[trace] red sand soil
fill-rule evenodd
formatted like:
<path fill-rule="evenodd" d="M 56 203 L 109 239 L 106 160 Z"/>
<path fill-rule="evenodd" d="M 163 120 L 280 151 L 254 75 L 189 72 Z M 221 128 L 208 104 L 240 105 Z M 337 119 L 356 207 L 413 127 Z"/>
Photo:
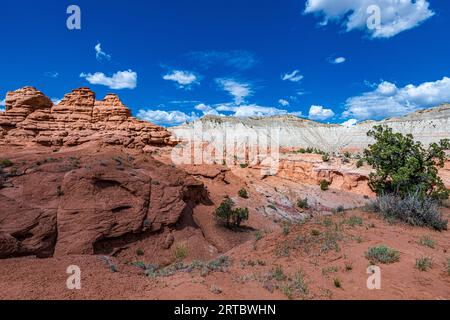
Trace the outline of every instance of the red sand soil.
<path fill-rule="evenodd" d="M 293 289 L 291 299 L 450 299 L 450 275 L 443 269 L 450 254 L 450 231 L 438 232 L 429 229 L 412 227 L 401 224 L 390 224 L 374 215 L 356 210 L 334 216 L 313 218 L 302 225 L 291 225 L 288 234 L 278 231 L 268 234 L 258 241 L 254 238 L 225 253 L 233 262 L 225 272 L 213 272 L 203 277 L 199 271 L 186 272 L 182 271 L 167 277 L 148 278 L 138 268 L 129 266 L 119 259 L 113 259 L 119 270 L 113 274 L 98 256 L 73 256 L 45 259 L 21 258 L 0 261 L 0 299 L 255 299 L 287 299 L 289 294 L 288 287 L 294 282 L 290 280 L 278 280 L 271 277 L 273 268 L 278 265 L 287 278 L 294 278 L 295 273 L 301 271 L 308 289 L 306 295 Z M 368 290 L 366 286 L 368 261 L 364 256 L 368 248 L 382 244 L 396 249 L 401 253 L 399 262 L 387 265 L 380 265 L 382 273 L 382 290 Z M 78 265 L 82 272 L 82 289 L 73 291 L 66 289 L 66 268 L 70 265 Z M 335 230 L 335 224 L 341 225 L 338 242 L 339 251 L 333 249 L 323 252 L 324 244 L 322 237 L 328 230 Z M 415 260 L 424 256 L 433 258 L 432 268 L 426 272 L 415 269 Z M 422 236 L 430 236 L 436 243 L 435 248 L 428 248 L 418 243 Z M 363 225 L 353 227 L 344 222 L 353 216 L 362 217 Z M 321 232 L 316 241 L 311 233 L 313 229 Z M 339 279 L 342 288 L 335 288 L 334 279 Z M 196 251 L 189 248 L 187 261 L 191 260 L 190 255 Z M 445 209 L 445 215 L 449 216 L 450 210 Z M 135 255 L 136 260 L 144 259 Z"/>

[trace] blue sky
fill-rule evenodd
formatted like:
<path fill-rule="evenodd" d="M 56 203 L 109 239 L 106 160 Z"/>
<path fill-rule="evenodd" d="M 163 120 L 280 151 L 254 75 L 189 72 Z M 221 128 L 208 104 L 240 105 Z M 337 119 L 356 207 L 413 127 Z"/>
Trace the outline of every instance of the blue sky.
<path fill-rule="evenodd" d="M 83 86 L 92 88 L 100 100 L 108 92 L 117 92 L 135 116 L 164 125 L 174 125 L 209 114 L 245 116 L 289 113 L 324 122 L 353 124 L 357 121 L 395 116 L 450 101 L 450 2 L 434 0 L 399 1 L 393 0 L 286 0 L 282 1 L 216 0 L 186 0 L 122 1 L 115 0 L 31 1 L 17 1 L 3 0 L 0 5 L 2 14 L 0 33 L 3 45 L 0 51 L 0 102 L 8 91 L 28 85 L 35 86 L 56 101 L 72 89 Z M 81 10 L 81 30 L 69 30 L 66 26 L 68 5 L 77 5 Z M 375 4 L 379 8 L 380 24 L 373 28 L 373 14 L 366 9 Z"/>

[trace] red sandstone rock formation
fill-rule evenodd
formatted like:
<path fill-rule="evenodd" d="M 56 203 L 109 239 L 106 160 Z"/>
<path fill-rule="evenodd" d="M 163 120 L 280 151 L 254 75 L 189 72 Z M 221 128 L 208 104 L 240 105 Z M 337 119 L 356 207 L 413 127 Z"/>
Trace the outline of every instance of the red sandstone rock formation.
<path fill-rule="evenodd" d="M 109 94 L 101 101 L 97 101 L 94 93 L 88 88 L 79 88 L 66 95 L 58 105 L 54 105 L 43 93 L 32 87 L 26 87 L 7 94 L 6 101 L 6 109 L 4 113 L 0 113 L 0 144 L 19 145 L 30 145 L 35 144 L 47 146 L 77 146 L 88 142 L 99 141 L 109 145 L 119 145 L 131 148 L 143 148 L 149 145 L 173 145 L 170 140 L 171 134 L 163 128 L 131 117 L 131 112 L 121 101 L 117 95 Z"/>
<path fill-rule="evenodd" d="M 203 184 L 182 171 L 141 154 L 134 158 L 114 147 L 100 153 L 93 147 L 68 153 L 42 153 L 38 155 L 31 152 L 15 156 L 15 152 L 6 155 L 15 163 L 14 168 L 3 168 L 0 176 L 5 178 L 0 188 L 0 258 L 33 255 L 41 257 L 59 256 L 69 254 L 94 254 L 113 241 L 132 242 L 134 237 L 148 237 L 155 233 L 172 227 L 200 201 L 207 199 Z"/>

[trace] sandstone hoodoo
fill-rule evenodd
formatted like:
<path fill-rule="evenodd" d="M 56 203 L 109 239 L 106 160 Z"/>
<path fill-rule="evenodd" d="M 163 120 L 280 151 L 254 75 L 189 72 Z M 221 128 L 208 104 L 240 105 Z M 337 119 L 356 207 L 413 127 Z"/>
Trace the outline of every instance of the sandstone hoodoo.
<path fill-rule="evenodd" d="M 0 113 L 0 144 L 59 146 L 76 146 L 95 141 L 99 141 L 108 145 L 118 145 L 130 148 L 143 148 L 149 145 L 163 146 L 172 144 L 170 139 L 171 135 L 168 131 L 161 127 L 133 118 L 129 109 L 123 104 L 118 96 L 114 94 L 108 94 L 102 101 L 97 101 L 95 93 L 88 88 L 79 88 L 66 95 L 59 104 L 53 105 L 52 101 L 41 92 L 33 87 L 26 87 L 21 89 L 8 93 L 5 102 L 6 108 L 4 113 Z"/>

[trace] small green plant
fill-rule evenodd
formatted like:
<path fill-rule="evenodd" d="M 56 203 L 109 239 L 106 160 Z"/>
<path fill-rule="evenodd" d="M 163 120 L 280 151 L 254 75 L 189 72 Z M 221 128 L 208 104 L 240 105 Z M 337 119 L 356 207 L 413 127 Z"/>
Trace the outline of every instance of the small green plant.
<path fill-rule="evenodd" d="M 387 264 L 393 263 L 399 261 L 400 257 L 400 253 L 397 250 L 389 248 L 385 246 L 380 246 L 376 247 L 373 247 L 369 249 L 365 256 L 372 264 L 380 263 Z"/>
<path fill-rule="evenodd" d="M 277 209 L 273 204 L 269 204 L 267 207 L 276 211 L 277 211 Z"/>
<path fill-rule="evenodd" d="M 349 152 L 347 150 L 344 154 L 344 157 L 349 158 L 353 157 L 351 156 L 353 155 Z"/>
<path fill-rule="evenodd" d="M 334 286 L 337 288 L 341 288 L 342 286 L 341 280 L 338 278 L 334 278 L 333 281 Z"/>
<path fill-rule="evenodd" d="M 144 256 L 145 253 L 143 249 L 138 248 L 136 251 L 136 255 L 139 256 Z"/>
<path fill-rule="evenodd" d="M 353 264 L 350 262 L 346 262 L 345 265 L 345 270 L 348 271 L 352 271 L 353 269 Z"/>
<path fill-rule="evenodd" d="M 417 258 L 415 266 L 418 270 L 422 271 L 426 271 L 432 267 L 432 259 L 428 257 L 423 257 L 418 259 Z"/>
<path fill-rule="evenodd" d="M 218 208 L 216 209 L 215 214 L 216 218 L 225 223 L 227 227 L 230 227 L 232 223 L 236 227 L 240 227 L 242 222 L 249 219 L 249 212 L 248 208 L 241 208 L 233 209 L 234 203 L 232 199 L 226 197 Z"/>
<path fill-rule="evenodd" d="M 13 166 L 13 162 L 11 160 L 7 159 L 1 159 L 0 162 L 0 168 L 5 168 Z"/>
<path fill-rule="evenodd" d="M 320 183 L 320 187 L 322 191 L 326 191 L 329 190 L 329 187 L 331 183 L 330 182 L 326 180 L 322 180 Z"/>
<path fill-rule="evenodd" d="M 271 270 L 270 274 L 271 278 L 272 278 L 277 281 L 283 281 L 287 278 L 281 266 L 276 266 Z"/>
<path fill-rule="evenodd" d="M 357 168 L 359 168 L 363 166 L 364 166 L 364 160 L 363 159 L 359 159 L 356 164 Z"/>
<path fill-rule="evenodd" d="M 293 284 L 294 288 L 302 295 L 308 295 L 309 289 L 304 277 L 303 273 L 300 271 L 296 273 L 294 277 Z"/>
<path fill-rule="evenodd" d="M 319 235 L 321 234 L 319 230 L 314 229 L 311 231 L 311 235 L 315 237 L 321 236 Z"/>
<path fill-rule="evenodd" d="M 330 160 L 330 156 L 327 152 L 326 154 L 323 154 L 322 159 L 323 162 L 329 162 Z"/>
<path fill-rule="evenodd" d="M 240 189 L 238 193 L 239 197 L 244 198 L 242 199 L 247 199 L 249 198 L 247 190 L 245 188 L 241 188 L 243 189 Z"/>
<path fill-rule="evenodd" d="M 255 240 L 258 241 L 262 240 L 264 236 L 262 232 L 259 230 L 255 233 Z"/>
<path fill-rule="evenodd" d="M 297 153 L 304 154 L 306 153 L 306 150 L 304 148 L 300 148 L 297 152 Z"/>
<path fill-rule="evenodd" d="M 188 253 L 186 246 L 183 244 L 179 244 L 174 248 L 173 253 L 173 255 L 176 261 L 181 261 L 185 259 L 187 257 Z"/>
<path fill-rule="evenodd" d="M 304 198 L 306 199 L 299 199 L 297 203 L 297 205 L 300 209 L 304 209 L 305 210 L 309 208 L 308 199 L 309 198 Z"/>
<path fill-rule="evenodd" d="M 243 169 L 248 168 L 248 164 L 240 164 L 240 167 Z"/>
<path fill-rule="evenodd" d="M 236 227 L 240 227 L 242 222 L 242 221 L 246 221 L 249 220 L 249 209 L 247 208 L 238 208 L 234 210 L 233 209 L 232 216 L 233 223 Z"/>
<path fill-rule="evenodd" d="M 429 236 L 424 236 L 422 237 L 421 237 L 418 243 L 423 246 L 425 246 L 434 249 L 436 244 L 436 242 Z"/>
<path fill-rule="evenodd" d="M 345 211 L 345 207 L 341 205 L 339 206 L 332 211 L 336 214 L 340 213 L 344 213 Z"/>
<path fill-rule="evenodd" d="M 352 216 L 348 219 L 347 224 L 352 227 L 358 226 L 362 226 L 363 224 L 363 219 L 360 217 L 356 216 Z"/>
<path fill-rule="evenodd" d="M 288 236 L 290 232 L 290 227 L 287 225 L 286 224 L 283 228 L 283 234 L 284 236 Z"/>
<path fill-rule="evenodd" d="M 322 274 L 325 276 L 329 274 L 336 273 L 340 270 L 339 269 L 337 266 L 332 266 L 328 267 L 322 269 Z"/>

